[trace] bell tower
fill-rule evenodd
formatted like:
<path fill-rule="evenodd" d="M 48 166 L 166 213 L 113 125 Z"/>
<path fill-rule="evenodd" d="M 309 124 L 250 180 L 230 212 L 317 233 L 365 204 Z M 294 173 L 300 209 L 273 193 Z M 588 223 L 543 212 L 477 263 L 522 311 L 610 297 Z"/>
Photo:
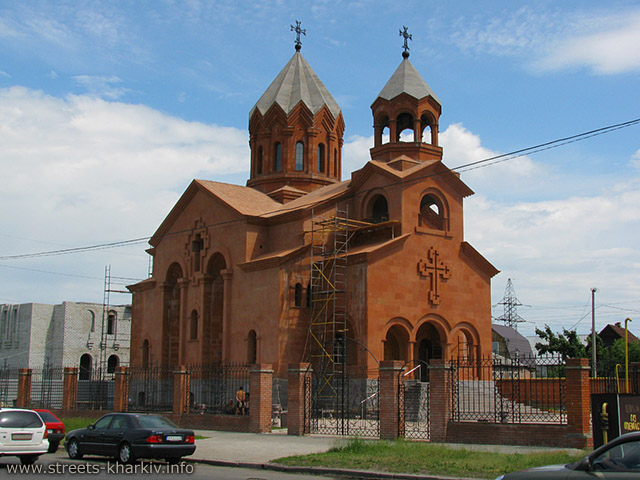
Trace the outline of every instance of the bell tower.
<path fill-rule="evenodd" d="M 409 60 L 409 47 L 407 41 L 412 39 L 405 26 L 399 33 L 404 39 L 403 60 L 371 106 L 374 123 L 374 146 L 370 151 L 372 159 L 392 164 L 394 168 L 403 169 L 406 163 L 412 164 L 442 159 L 442 149 L 438 144 L 438 126 L 442 108 L 439 100 Z M 401 156 L 405 159 L 398 163 L 396 159 Z"/>
<path fill-rule="evenodd" d="M 300 22 L 296 21 L 296 25 L 290 28 L 296 32 L 295 53 L 251 110 L 249 116 L 249 125 L 251 156 L 251 173 L 247 185 L 263 192 L 279 202 L 285 203 L 323 186 L 341 181 L 341 156 L 345 126 L 340 107 L 300 52 L 301 48 L 300 34 L 306 35 L 306 30 L 300 29 Z"/>

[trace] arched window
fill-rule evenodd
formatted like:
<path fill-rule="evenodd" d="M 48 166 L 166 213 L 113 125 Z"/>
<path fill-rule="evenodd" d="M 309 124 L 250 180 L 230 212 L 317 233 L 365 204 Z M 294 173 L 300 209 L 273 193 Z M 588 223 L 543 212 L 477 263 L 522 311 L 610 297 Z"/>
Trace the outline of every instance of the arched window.
<path fill-rule="evenodd" d="M 295 152 L 295 170 L 298 171 L 302 171 L 304 168 L 304 145 L 301 141 L 296 143 Z"/>
<path fill-rule="evenodd" d="M 247 339 L 247 361 L 249 364 L 253 364 L 257 363 L 257 336 L 255 331 L 251 330 L 248 334 Z"/>
<path fill-rule="evenodd" d="M 282 148 L 280 143 L 279 142 L 275 144 L 274 149 L 274 171 L 280 171 L 281 169 L 281 162 Z"/>
<path fill-rule="evenodd" d="M 374 223 L 381 223 L 389 220 L 389 214 L 388 205 L 387 201 L 385 197 L 381 195 L 377 195 L 373 201 L 371 212 L 371 221 Z"/>
<path fill-rule="evenodd" d="M 420 205 L 420 226 L 441 230 L 444 230 L 445 226 L 445 220 L 444 209 L 441 200 L 433 194 L 427 194 L 422 199 Z"/>
<path fill-rule="evenodd" d="M 302 284 L 300 283 L 296 283 L 295 287 L 294 296 L 294 306 L 299 307 L 301 306 L 302 302 Z"/>
<path fill-rule="evenodd" d="M 337 177 L 339 177 L 340 176 L 338 172 L 338 160 L 337 149 L 334 149 L 333 171 L 333 174 Z"/>
<path fill-rule="evenodd" d="M 146 368 L 147 367 L 149 366 L 150 362 L 150 351 L 149 340 L 145 339 L 142 345 L 142 366 Z"/>
<path fill-rule="evenodd" d="M 407 113 L 402 113 L 397 117 L 396 124 L 396 141 L 413 142 L 415 139 L 414 125 L 413 116 Z"/>
<path fill-rule="evenodd" d="M 320 143 L 318 146 L 317 152 L 318 160 L 317 168 L 319 173 L 323 173 L 325 169 L 325 149 L 324 144 Z"/>
<path fill-rule="evenodd" d="M 191 311 L 190 324 L 190 334 L 189 336 L 190 340 L 196 340 L 198 337 L 198 314 L 196 310 Z"/>
<path fill-rule="evenodd" d="M 262 146 L 258 147 L 257 155 L 256 168 L 256 172 L 258 175 L 263 173 L 262 172 L 263 150 Z"/>
<path fill-rule="evenodd" d="M 90 329 L 90 332 L 95 332 L 95 314 L 93 311 L 89 310 Z"/>
<path fill-rule="evenodd" d="M 87 354 L 83 354 L 80 359 L 79 374 L 79 380 L 90 380 L 92 371 L 92 359 L 91 355 Z"/>
<path fill-rule="evenodd" d="M 112 355 L 108 357 L 107 366 L 107 373 L 115 373 L 116 368 L 119 364 L 119 357 L 116 355 Z"/>
<path fill-rule="evenodd" d="M 115 311 L 110 311 L 108 312 L 107 323 L 107 334 L 111 335 L 115 333 L 117 315 Z"/>
<path fill-rule="evenodd" d="M 306 304 L 307 308 L 311 308 L 311 301 L 312 289 L 311 284 L 310 282 L 307 286 L 306 299 Z"/>

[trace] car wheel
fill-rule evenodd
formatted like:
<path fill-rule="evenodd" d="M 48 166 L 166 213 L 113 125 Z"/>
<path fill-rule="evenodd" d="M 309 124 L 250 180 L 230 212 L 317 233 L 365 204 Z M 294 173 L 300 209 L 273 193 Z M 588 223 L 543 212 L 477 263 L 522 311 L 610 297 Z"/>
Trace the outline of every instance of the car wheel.
<path fill-rule="evenodd" d="M 120 445 L 118 452 L 118 458 L 117 458 L 120 463 L 127 464 L 133 464 L 135 461 L 135 457 L 132 452 L 130 444 L 124 443 Z"/>
<path fill-rule="evenodd" d="M 182 459 L 182 457 L 170 457 L 165 459 L 167 463 L 172 464 L 170 465 L 178 464 Z"/>
<path fill-rule="evenodd" d="M 55 453 L 57 450 L 59 446 L 59 442 L 50 442 L 49 444 L 48 453 Z"/>
<path fill-rule="evenodd" d="M 37 460 L 39 456 L 37 455 L 20 455 L 20 460 L 23 465 L 32 465 Z"/>
<path fill-rule="evenodd" d="M 80 452 L 80 448 L 78 443 L 76 439 L 75 438 L 70 440 L 67 444 L 67 451 L 69 458 L 76 460 L 77 459 L 81 459 L 84 455 Z"/>

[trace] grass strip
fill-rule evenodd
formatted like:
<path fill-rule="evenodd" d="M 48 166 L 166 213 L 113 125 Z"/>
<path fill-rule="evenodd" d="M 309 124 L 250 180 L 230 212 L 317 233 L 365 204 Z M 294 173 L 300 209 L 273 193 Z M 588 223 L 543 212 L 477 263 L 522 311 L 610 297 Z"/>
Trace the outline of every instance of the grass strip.
<path fill-rule="evenodd" d="M 572 463 L 584 457 L 588 453 L 571 454 L 567 452 L 547 452 L 520 454 L 512 454 L 456 449 L 434 444 L 406 441 L 401 439 L 394 441 L 372 441 L 355 438 L 339 441 L 329 452 L 281 458 L 275 462 L 291 466 L 312 466 L 405 473 L 441 475 L 471 478 L 488 478 L 492 479 L 501 474 L 542 465 Z"/>

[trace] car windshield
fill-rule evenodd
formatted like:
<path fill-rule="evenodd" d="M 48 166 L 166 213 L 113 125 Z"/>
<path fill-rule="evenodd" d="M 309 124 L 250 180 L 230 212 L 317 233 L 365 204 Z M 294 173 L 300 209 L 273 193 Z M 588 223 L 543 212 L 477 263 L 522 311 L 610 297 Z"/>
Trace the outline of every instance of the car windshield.
<path fill-rule="evenodd" d="M 5 428 L 33 428 L 42 427 L 43 425 L 41 418 L 34 412 L 30 411 L 5 411 L 0 413 L 0 427 Z"/>
<path fill-rule="evenodd" d="M 145 428 L 179 428 L 168 419 L 164 417 L 158 416 L 139 416 L 137 419 L 140 427 Z"/>
<path fill-rule="evenodd" d="M 48 412 L 39 411 L 38 413 L 43 420 L 47 423 L 61 423 L 61 421 L 52 414 Z"/>

